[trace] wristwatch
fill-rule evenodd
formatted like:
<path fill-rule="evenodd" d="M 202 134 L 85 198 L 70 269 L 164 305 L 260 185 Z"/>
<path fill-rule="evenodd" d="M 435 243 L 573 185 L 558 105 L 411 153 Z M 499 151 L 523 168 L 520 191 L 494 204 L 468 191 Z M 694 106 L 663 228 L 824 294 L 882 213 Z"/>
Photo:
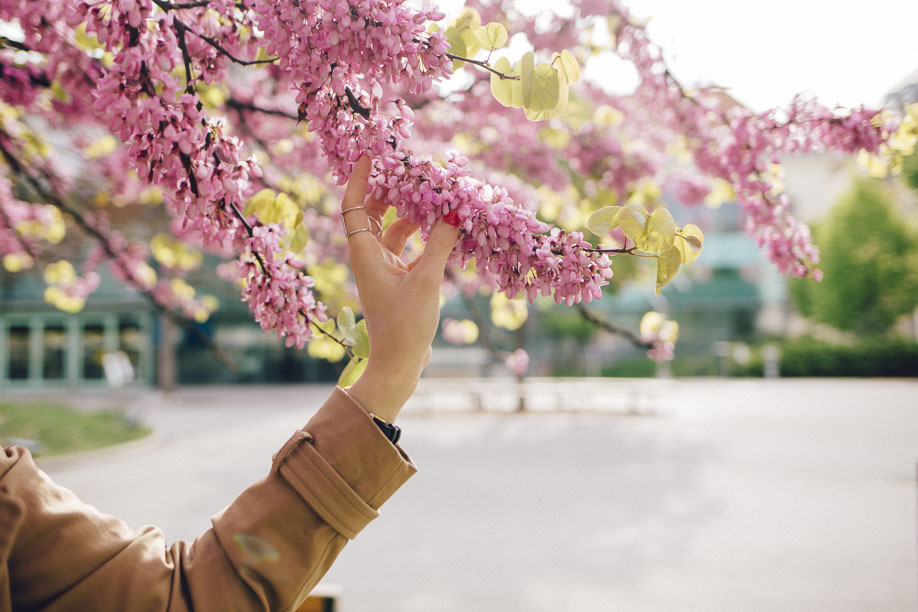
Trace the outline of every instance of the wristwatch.
<path fill-rule="evenodd" d="M 401 429 L 397 426 L 391 423 L 386 422 L 375 415 L 371 413 L 370 415 L 375 423 L 386 437 L 393 444 L 397 444 L 401 434 Z"/>

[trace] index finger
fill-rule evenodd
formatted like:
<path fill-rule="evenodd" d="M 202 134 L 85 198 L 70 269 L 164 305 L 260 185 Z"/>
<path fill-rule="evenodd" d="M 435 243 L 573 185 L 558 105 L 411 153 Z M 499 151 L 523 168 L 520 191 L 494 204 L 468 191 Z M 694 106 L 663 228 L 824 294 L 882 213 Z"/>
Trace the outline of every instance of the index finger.
<path fill-rule="evenodd" d="M 356 163 L 348 179 L 345 193 L 342 200 L 342 210 L 363 205 L 366 197 L 368 181 L 371 168 L 371 164 L 369 159 L 366 155 L 362 155 Z"/>
<path fill-rule="evenodd" d="M 346 190 L 341 203 L 342 217 L 349 244 L 355 245 L 370 239 L 375 242 L 365 202 L 371 165 L 370 159 L 366 155 L 362 155 L 355 165 L 348 179 Z"/>

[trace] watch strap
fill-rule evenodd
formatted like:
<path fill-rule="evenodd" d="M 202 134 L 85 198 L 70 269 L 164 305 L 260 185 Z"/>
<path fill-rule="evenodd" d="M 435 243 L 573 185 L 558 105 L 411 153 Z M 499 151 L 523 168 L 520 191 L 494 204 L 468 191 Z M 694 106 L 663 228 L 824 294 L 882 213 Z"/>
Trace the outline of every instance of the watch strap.
<path fill-rule="evenodd" d="M 371 413 L 371 416 L 374 422 L 385 436 L 389 439 L 392 444 L 397 444 L 401 435 L 401 429 L 397 426 L 391 423 L 384 421 Z"/>

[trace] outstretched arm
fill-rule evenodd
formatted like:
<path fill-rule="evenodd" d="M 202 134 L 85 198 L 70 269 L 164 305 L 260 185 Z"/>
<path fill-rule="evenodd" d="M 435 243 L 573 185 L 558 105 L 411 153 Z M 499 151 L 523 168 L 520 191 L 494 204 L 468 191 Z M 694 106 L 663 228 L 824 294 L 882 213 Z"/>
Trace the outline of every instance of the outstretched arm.
<path fill-rule="evenodd" d="M 407 265 L 397 256 L 415 227 L 398 220 L 381 239 L 366 231 L 349 236 L 352 263 L 372 342 L 370 360 L 364 376 L 347 393 L 338 388 L 303 429 L 296 432 L 275 456 L 269 475 L 244 491 L 232 504 L 213 518 L 213 527 L 191 543 L 178 542 L 168 547 L 160 530 L 148 528 L 136 533 L 118 520 L 80 502 L 73 493 L 54 484 L 34 464 L 27 450 L 10 447 L 0 454 L 0 612 L 12 609 L 47 610 L 295 610 L 330 566 L 346 543 L 378 514 L 378 508 L 416 470 L 407 455 L 384 436 L 367 412 L 391 422 L 415 387 L 437 325 L 439 284 L 457 229 L 441 224 L 434 229 L 425 253 Z M 346 214 L 349 227 L 381 216 L 385 208 L 376 200 L 365 200 L 369 160 L 360 160 L 349 184 L 342 208 L 367 206 Z"/>

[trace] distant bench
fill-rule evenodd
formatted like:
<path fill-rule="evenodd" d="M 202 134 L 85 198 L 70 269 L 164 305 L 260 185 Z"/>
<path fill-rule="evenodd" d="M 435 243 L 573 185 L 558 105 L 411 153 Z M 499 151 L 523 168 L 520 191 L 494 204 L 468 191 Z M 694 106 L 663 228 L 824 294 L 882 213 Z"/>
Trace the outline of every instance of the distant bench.
<path fill-rule="evenodd" d="M 511 412 L 519 408 L 521 399 L 527 411 L 609 412 L 633 415 L 652 413 L 658 409 L 673 381 L 668 379 L 640 378 L 545 378 L 539 377 L 525 378 L 521 383 L 512 377 L 462 378 L 428 378 L 424 377 L 406 407 L 406 411 L 480 411 Z"/>

